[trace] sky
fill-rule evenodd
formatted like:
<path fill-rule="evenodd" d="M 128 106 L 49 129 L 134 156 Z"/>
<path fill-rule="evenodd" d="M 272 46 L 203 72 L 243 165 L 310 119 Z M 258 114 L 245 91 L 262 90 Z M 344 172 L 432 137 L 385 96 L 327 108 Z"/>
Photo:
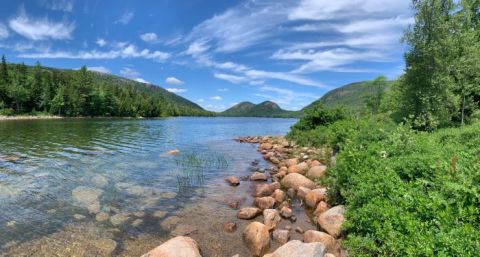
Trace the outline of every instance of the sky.
<path fill-rule="evenodd" d="M 392 80 L 402 74 L 404 67 L 403 53 L 407 47 L 400 42 L 404 31 L 414 21 L 408 0 L 173 0 L 144 0 L 140 1 L 96 0 L 44 0 L 12 1 L 2 0 L 0 11 L 0 54 L 5 54 L 9 62 L 32 64 L 38 61 L 45 66 L 72 69 L 85 65 L 91 70 L 118 75 L 146 83 L 157 85 L 197 103 L 208 110 L 221 111 L 243 101 L 258 103 L 268 100 L 276 102 L 284 109 L 299 110 L 332 89 L 353 82 L 369 80 L 383 74 Z"/>

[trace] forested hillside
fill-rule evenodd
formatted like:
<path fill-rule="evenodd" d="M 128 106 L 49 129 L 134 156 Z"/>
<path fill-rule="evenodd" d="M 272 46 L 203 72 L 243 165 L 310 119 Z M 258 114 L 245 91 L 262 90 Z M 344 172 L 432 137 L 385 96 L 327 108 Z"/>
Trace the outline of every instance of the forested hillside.
<path fill-rule="evenodd" d="M 28 114 L 43 113 L 64 116 L 101 116 L 124 117 L 156 117 L 202 115 L 213 115 L 196 104 L 156 86 L 138 82 L 108 74 L 88 71 L 85 66 L 78 70 L 63 70 L 43 67 L 38 63 L 33 68 L 22 64 L 8 64 L 4 55 L 0 67 L 0 115 Z"/>
<path fill-rule="evenodd" d="M 351 110 L 357 111 L 361 111 L 365 108 L 367 104 L 365 100 L 373 97 L 378 94 L 382 94 L 390 89 L 392 83 L 391 81 L 387 81 L 385 77 L 381 77 L 376 80 L 372 81 L 357 82 L 342 86 L 327 93 L 319 99 L 308 106 L 304 108 L 304 110 L 313 107 L 317 103 L 321 103 L 327 107 L 332 108 L 343 106 Z"/>

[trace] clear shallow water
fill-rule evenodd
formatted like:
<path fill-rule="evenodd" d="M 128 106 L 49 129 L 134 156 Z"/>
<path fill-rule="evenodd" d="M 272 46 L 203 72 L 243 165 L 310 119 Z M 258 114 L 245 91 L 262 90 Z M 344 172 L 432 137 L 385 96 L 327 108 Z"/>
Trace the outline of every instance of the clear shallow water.
<path fill-rule="evenodd" d="M 155 120 L 85 120 L 79 119 L 63 120 L 7 121 L 0 124 L 0 253 L 20 244 L 23 249 L 31 241 L 67 230 L 72 226 L 94 227 L 113 234 L 112 238 L 118 245 L 115 252 L 119 254 L 128 247 L 124 240 L 146 234 L 160 236 L 168 232 L 159 224 L 169 217 L 184 212 L 186 208 L 198 208 L 195 203 L 206 202 L 205 208 L 220 209 L 216 204 L 209 205 L 225 189 L 217 189 L 225 176 L 245 173 L 248 169 L 250 162 L 261 157 L 252 145 L 236 143 L 233 138 L 239 136 L 262 135 L 284 135 L 295 121 L 293 119 L 230 118 L 171 118 Z M 21 156 L 17 162 L 2 161 L 1 156 Z M 171 149 L 180 149 L 180 154 L 175 156 L 164 154 Z M 107 220 L 98 219 L 100 214 L 107 214 Z"/>

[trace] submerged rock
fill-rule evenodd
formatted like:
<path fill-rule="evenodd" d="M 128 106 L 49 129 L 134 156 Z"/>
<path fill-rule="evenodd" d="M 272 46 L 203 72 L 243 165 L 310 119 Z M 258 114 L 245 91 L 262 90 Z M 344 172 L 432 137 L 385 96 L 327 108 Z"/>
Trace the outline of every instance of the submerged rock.
<path fill-rule="evenodd" d="M 123 213 L 118 213 L 120 214 L 116 214 L 110 217 L 110 222 L 115 226 L 120 226 L 124 224 L 125 222 L 129 220 L 129 216 L 128 215 Z"/>
<path fill-rule="evenodd" d="M 223 223 L 223 228 L 225 232 L 232 233 L 236 231 L 237 227 L 236 223 L 234 222 L 228 222 L 224 224 Z"/>
<path fill-rule="evenodd" d="M 94 186 L 101 187 L 105 187 L 108 183 L 108 179 L 105 177 L 101 175 L 96 175 L 92 178 L 92 182 L 96 185 Z"/>
<path fill-rule="evenodd" d="M 240 184 L 240 180 L 237 178 L 233 176 L 230 176 L 226 178 L 225 181 L 229 183 L 232 186 L 238 186 Z"/>
<path fill-rule="evenodd" d="M 97 213 L 95 218 L 97 222 L 103 222 L 109 219 L 110 217 L 108 213 L 104 212 L 99 212 L 101 213 Z"/>
<path fill-rule="evenodd" d="M 184 236 L 189 235 L 197 231 L 198 229 L 194 226 L 189 225 L 185 224 L 181 224 L 177 226 L 176 227 L 171 233 L 172 236 Z"/>
<path fill-rule="evenodd" d="M 261 256 L 267 252 L 270 245 L 270 237 L 268 228 L 263 224 L 259 222 L 251 222 L 245 229 L 243 233 L 243 239 L 248 249 L 249 249 L 253 256 Z"/>
<path fill-rule="evenodd" d="M 266 181 L 268 179 L 266 175 L 263 173 L 258 172 L 254 172 L 250 177 L 250 180 L 255 181 Z"/>
<path fill-rule="evenodd" d="M 180 222 L 180 218 L 177 216 L 170 216 L 161 222 L 160 225 L 164 230 L 171 230 Z"/>
<path fill-rule="evenodd" d="M 158 210 L 154 212 L 152 216 L 158 218 L 162 218 L 166 216 L 167 214 L 167 212 L 159 210 Z"/>
<path fill-rule="evenodd" d="M 100 206 L 99 197 L 102 195 L 103 191 L 99 189 L 91 188 L 82 186 L 78 186 L 80 187 L 75 188 L 72 192 L 73 199 L 82 207 L 86 208 L 92 213 L 98 213 L 100 210 Z"/>
<path fill-rule="evenodd" d="M 171 239 L 150 251 L 141 257 L 201 257 L 197 242 L 191 238 L 182 236 L 178 236 Z"/>

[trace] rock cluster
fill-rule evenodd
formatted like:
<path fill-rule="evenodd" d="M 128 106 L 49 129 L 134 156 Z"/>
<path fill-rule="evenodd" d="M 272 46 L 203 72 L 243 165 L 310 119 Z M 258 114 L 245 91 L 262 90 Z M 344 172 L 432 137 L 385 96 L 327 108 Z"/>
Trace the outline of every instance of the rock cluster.
<path fill-rule="evenodd" d="M 256 221 L 249 224 L 243 232 L 243 240 L 253 256 L 276 257 L 286 256 L 290 257 L 301 256 L 311 257 L 316 256 L 347 256 L 341 248 L 337 238 L 341 235 L 341 226 L 344 220 L 344 206 L 330 207 L 327 203 L 327 189 L 313 182 L 325 176 L 327 172 L 327 166 L 312 156 L 319 156 L 320 149 L 301 148 L 283 138 L 265 137 L 247 137 L 234 139 L 241 143 L 252 143 L 259 144 L 258 151 L 262 153 L 264 159 L 272 163 L 273 167 L 263 170 L 256 169 L 250 176 L 251 183 L 256 183 L 254 194 L 255 198 L 253 202 L 254 207 L 241 208 L 236 215 L 241 219 L 252 219 L 263 214 L 263 223 Z M 303 241 L 289 241 L 291 227 L 284 229 L 279 228 L 278 225 L 284 218 L 294 223 L 296 219 L 290 201 L 295 198 L 299 199 L 307 206 L 306 211 L 312 213 L 314 218 L 311 222 L 319 225 L 319 230 L 309 230 L 305 231 L 300 227 L 296 227 L 295 233 L 303 234 Z M 272 241 L 283 245 L 275 250 L 269 248 Z M 257 166 L 259 161 L 251 164 Z"/>

